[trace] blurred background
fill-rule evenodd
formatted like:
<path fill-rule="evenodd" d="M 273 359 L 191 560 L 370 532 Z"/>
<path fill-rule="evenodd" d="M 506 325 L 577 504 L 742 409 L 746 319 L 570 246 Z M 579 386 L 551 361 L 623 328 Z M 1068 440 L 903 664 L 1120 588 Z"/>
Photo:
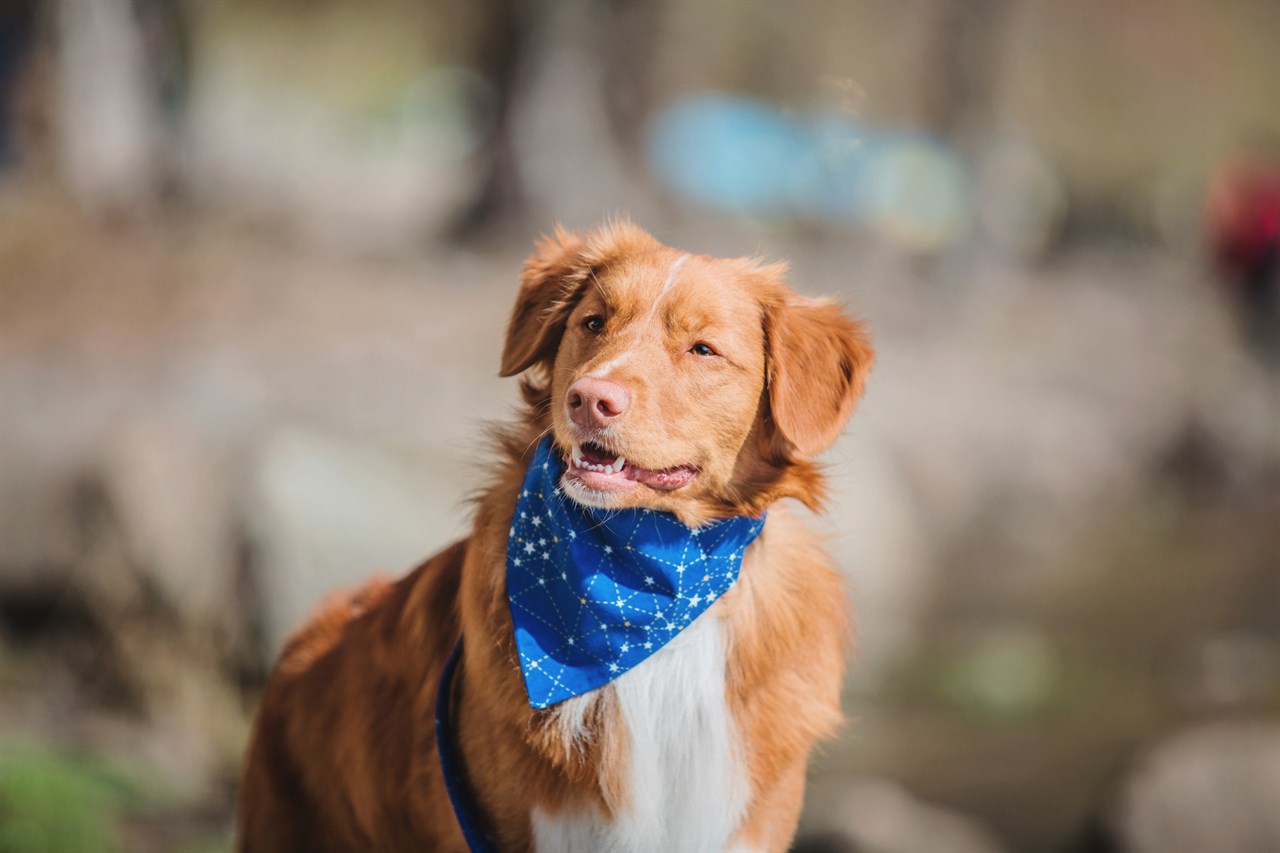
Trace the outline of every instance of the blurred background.
<path fill-rule="evenodd" d="M 829 455 L 833 509 L 821 518 L 858 610 L 859 652 L 845 699 L 850 725 L 816 760 L 797 850 L 866 853 L 1280 851 L 1280 159 L 1280 0 L 841 0 L 798 2 L 463 0 L 6 0 L 0 3 L 0 851 L 227 851 L 237 770 L 256 698 L 283 639 L 324 593 L 378 571 L 400 573 L 468 529 L 467 497 L 482 483 L 483 424 L 514 412 L 516 389 L 495 372 L 522 256 L 555 221 L 580 229 L 625 212 L 666 242 L 690 251 L 790 259 L 799 291 L 840 297 L 874 329 L 881 359 L 847 435 Z"/>

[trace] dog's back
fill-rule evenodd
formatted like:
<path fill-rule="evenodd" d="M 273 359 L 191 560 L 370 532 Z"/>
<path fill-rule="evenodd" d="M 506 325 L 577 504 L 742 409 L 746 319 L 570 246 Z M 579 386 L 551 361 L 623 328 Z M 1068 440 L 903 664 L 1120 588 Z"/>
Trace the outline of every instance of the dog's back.
<path fill-rule="evenodd" d="M 397 582 L 374 580 L 355 592 L 331 597 L 287 643 L 258 711 L 238 800 L 240 830 L 239 849 L 245 853 L 285 853 L 289 851 L 418 850 L 467 850 L 444 795 L 432 727 L 435 684 L 458 630 L 456 603 L 466 541 L 443 551 Z"/>

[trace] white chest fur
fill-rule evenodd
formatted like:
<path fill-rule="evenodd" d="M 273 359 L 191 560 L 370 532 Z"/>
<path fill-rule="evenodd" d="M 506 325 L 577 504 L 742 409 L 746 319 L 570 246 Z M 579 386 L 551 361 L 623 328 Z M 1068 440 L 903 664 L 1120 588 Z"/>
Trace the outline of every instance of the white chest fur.
<path fill-rule="evenodd" d="M 721 624 L 713 613 L 706 613 L 652 657 L 614 682 L 629 742 L 628 802 L 611 821 L 597 813 L 548 815 L 535 808 L 532 818 L 536 850 L 540 853 L 651 853 L 655 851 L 724 851 L 741 820 L 750 793 L 737 735 L 725 696 L 725 643 Z"/>

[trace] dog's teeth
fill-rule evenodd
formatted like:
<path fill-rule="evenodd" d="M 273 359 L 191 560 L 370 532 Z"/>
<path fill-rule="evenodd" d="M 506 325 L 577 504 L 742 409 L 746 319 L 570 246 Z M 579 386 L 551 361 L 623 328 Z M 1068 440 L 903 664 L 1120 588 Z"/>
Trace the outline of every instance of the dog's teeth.
<path fill-rule="evenodd" d="M 575 445 L 571 448 L 570 459 L 575 468 L 603 473 L 615 474 L 620 472 L 626 464 L 625 458 L 621 456 L 615 457 L 614 462 L 606 464 L 597 464 L 589 462 L 585 459 L 579 445 Z"/>

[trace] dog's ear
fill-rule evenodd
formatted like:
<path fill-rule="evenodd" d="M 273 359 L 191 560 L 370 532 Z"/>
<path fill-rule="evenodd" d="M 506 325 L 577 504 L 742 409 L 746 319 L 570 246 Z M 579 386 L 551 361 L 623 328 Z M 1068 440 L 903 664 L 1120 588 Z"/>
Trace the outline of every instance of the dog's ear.
<path fill-rule="evenodd" d="M 767 381 L 771 421 L 777 432 L 802 454 L 815 454 L 829 447 L 841 432 L 862 392 L 874 358 L 874 350 L 862 325 L 848 317 L 837 304 L 829 301 L 805 299 L 787 291 L 786 297 L 765 311 L 765 327 L 768 350 Z"/>
<path fill-rule="evenodd" d="M 568 318 L 590 273 L 590 266 L 584 256 L 587 244 L 578 234 L 566 231 L 557 225 L 552 236 L 538 240 L 534 253 L 525 262 L 520 287 L 507 331 L 499 375 L 505 377 L 515 375 L 542 361 L 553 359 Z"/>

